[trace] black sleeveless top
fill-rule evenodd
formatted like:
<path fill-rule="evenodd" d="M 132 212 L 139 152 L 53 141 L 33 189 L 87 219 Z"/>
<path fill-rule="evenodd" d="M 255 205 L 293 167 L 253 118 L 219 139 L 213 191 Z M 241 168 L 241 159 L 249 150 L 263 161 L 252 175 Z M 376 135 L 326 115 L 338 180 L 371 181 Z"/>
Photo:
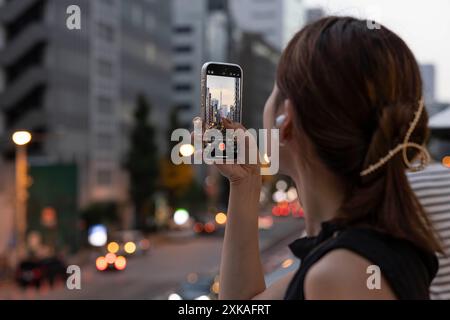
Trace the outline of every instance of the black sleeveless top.
<path fill-rule="evenodd" d="M 285 300 L 305 299 L 304 292 L 304 279 L 310 267 L 331 250 L 338 249 L 347 249 L 363 257 L 379 267 L 383 276 L 389 284 L 397 298 L 402 300 L 423 299 L 429 299 L 429 286 L 438 269 L 438 261 L 435 254 L 423 251 L 408 241 L 399 239 L 366 227 L 351 227 L 345 228 L 326 221 L 322 225 L 322 229 L 317 237 L 307 237 L 299 239 L 290 244 L 290 248 L 294 255 L 300 259 L 301 264 L 286 291 Z"/>

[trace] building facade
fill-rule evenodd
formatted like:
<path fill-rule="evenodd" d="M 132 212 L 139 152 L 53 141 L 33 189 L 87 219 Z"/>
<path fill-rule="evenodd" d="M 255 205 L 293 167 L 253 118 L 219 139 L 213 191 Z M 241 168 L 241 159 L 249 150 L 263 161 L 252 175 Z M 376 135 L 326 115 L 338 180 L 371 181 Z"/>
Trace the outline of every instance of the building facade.
<path fill-rule="evenodd" d="M 229 6 L 233 21 L 240 30 L 247 32 L 261 34 L 266 41 L 278 50 L 282 50 L 297 31 L 305 24 L 304 5 L 302 0 L 272 0 L 268 1 L 246 0 L 229 0 Z"/>
<path fill-rule="evenodd" d="M 16 0 L 3 2 L 0 12 L 0 108 L 3 120 L 2 149 L 4 157 L 13 154 L 12 145 L 6 141 L 13 131 L 23 129 L 30 130 L 35 138 L 29 147 L 30 163 L 38 165 L 53 163 L 76 163 L 79 169 L 79 205 L 111 199 L 122 200 L 126 198 L 126 175 L 121 168 L 128 145 L 128 133 L 133 121 L 133 113 L 138 95 L 144 95 L 152 106 L 152 119 L 158 130 L 157 141 L 166 141 L 162 138 L 167 120 L 167 110 L 171 103 L 171 1 L 135 0 L 130 1 L 112 0 Z M 81 11 L 81 29 L 70 30 L 65 23 L 70 15 L 66 11 L 72 5 L 77 5 Z"/>

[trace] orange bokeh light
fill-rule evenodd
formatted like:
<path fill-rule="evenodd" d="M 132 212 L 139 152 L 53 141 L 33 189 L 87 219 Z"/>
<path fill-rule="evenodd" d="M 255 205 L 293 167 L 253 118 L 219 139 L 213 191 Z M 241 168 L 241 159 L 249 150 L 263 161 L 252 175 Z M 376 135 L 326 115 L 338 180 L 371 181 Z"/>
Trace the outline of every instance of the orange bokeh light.
<path fill-rule="evenodd" d="M 204 228 L 205 232 L 210 233 L 214 232 L 215 230 L 215 225 L 213 223 L 209 222 L 205 224 Z"/>
<path fill-rule="evenodd" d="M 450 156 L 446 156 L 442 159 L 442 163 L 445 167 L 450 168 Z"/>
<path fill-rule="evenodd" d="M 126 267 L 127 263 L 126 258 L 122 256 L 118 256 L 115 260 L 114 265 L 117 270 L 124 270 Z"/>
<path fill-rule="evenodd" d="M 108 253 L 105 257 L 106 262 L 109 264 L 114 264 L 114 262 L 115 262 L 117 258 L 116 254 L 112 253 Z"/>
<path fill-rule="evenodd" d="M 107 268 L 108 264 L 105 258 L 106 257 L 101 256 L 96 259 L 96 267 L 99 271 L 103 271 Z"/>
<path fill-rule="evenodd" d="M 193 228 L 194 232 L 199 233 L 201 233 L 203 230 L 203 224 L 199 222 L 198 222 L 196 223 L 195 223 Z"/>

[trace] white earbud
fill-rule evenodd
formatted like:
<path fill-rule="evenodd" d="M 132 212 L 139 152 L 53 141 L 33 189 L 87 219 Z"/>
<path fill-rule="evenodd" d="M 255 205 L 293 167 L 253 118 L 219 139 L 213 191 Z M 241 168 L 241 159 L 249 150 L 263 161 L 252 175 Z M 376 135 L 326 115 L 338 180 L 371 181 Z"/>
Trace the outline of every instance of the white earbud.
<path fill-rule="evenodd" d="M 278 116 L 275 121 L 275 126 L 276 128 L 280 128 L 284 122 L 286 118 L 286 115 L 282 114 Z"/>

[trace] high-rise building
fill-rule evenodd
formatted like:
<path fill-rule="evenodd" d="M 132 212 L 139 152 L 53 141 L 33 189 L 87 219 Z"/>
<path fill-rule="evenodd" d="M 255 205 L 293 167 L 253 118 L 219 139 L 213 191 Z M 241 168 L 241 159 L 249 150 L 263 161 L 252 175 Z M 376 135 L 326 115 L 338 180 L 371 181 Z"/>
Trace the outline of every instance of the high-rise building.
<path fill-rule="evenodd" d="M 302 0 L 274 0 L 266 1 L 244 0 L 229 0 L 230 10 L 233 20 L 239 29 L 246 32 L 261 34 L 265 40 L 278 50 L 282 50 L 294 34 L 305 24 L 304 9 L 304 5 Z"/>
<path fill-rule="evenodd" d="M 205 30 L 207 14 L 207 4 L 206 0 L 191 1 L 177 0 L 173 0 L 172 5 L 173 18 L 172 37 L 173 62 L 172 95 L 174 105 L 181 108 L 184 112 L 180 114 L 181 118 L 186 122 L 191 120 L 193 116 L 198 115 L 200 111 L 200 72 L 202 65 L 206 60 L 205 43 Z"/>
<path fill-rule="evenodd" d="M 174 105 L 180 107 L 183 111 L 180 115 L 185 122 L 190 123 L 193 117 L 198 115 L 200 111 L 200 73 L 202 65 L 208 61 L 227 61 L 229 57 L 230 37 L 230 22 L 227 3 L 229 3 L 225 0 L 198 0 L 194 1 L 178 0 L 173 0 L 172 4 L 173 20 L 172 40 L 173 42 L 173 62 L 174 60 L 172 84 L 173 86 L 172 96 Z"/>
<path fill-rule="evenodd" d="M 80 173 L 79 179 L 80 203 L 109 199 L 123 199 L 126 195 L 126 176 L 121 168 L 124 154 L 128 147 L 128 134 L 138 94 L 144 95 L 153 107 L 152 115 L 162 137 L 168 107 L 171 103 L 170 73 L 171 69 L 171 20 L 170 1 L 158 1 L 136 0 L 131 1 L 111 0 L 15 0 L 3 2 L 0 12 L 0 60 L 1 77 L 0 108 L 4 118 L 4 135 L 8 136 L 15 129 L 26 129 L 32 131 L 36 139 L 29 149 L 31 163 L 76 163 Z M 77 5 L 81 10 L 81 30 L 69 30 L 66 25 L 67 7 Z M 3 154 L 8 152 L 3 145 Z"/>
<path fill-rule="evenodd" d="M 325 14 L 324 10 L 320 7 L 316 7 L 312 8 L 308 8 L 305 12 L 306 18 L 306 24 L 309 24 L 314 22 L 320 19 L 325 16 Z"/>
<path fill-rule="evenodd" d="M 431 104 L 435 102 L 435 66 L 432 64 L 420 64 L 420 69 L 423 85 L 423 93 L 426 105 L 427 104 Z"/>
<path fill-rule="evenodd" d="M 243 66 L 244 73 L 243 77 L 242 122 L 246 128 L 250 128 L 257 129 L 262 128 L 262 116 L 265 103 L 271 93 L 273 88 L 280 51 L 265 40 L 261 34 L 243 33 L 240 38 L 239 42 L 234 43 L 234 51 L 232 61 Z M 238 115 L 240 110 L 236 110 Z"/>

